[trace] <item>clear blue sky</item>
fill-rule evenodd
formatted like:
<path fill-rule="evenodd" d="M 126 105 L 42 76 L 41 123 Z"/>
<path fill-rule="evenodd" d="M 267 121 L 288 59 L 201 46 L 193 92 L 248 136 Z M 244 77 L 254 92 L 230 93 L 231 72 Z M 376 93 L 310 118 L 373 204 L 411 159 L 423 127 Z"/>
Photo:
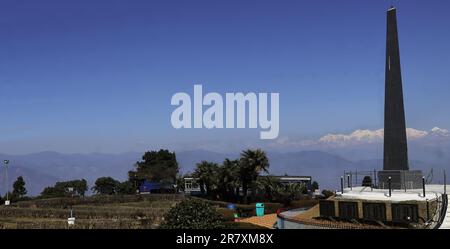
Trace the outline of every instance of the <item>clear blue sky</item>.
<path fill-rule="evenodd" d="M 258 140 L 260 130 L 174 130 L 170 123 L 170 114 L 174 108 L 170 105 L 170 97 L 181 90 L 192 94 L 194 82 L 202 84 L 205 92 L 280 92 L 280 136 L 314 137 L 333 132 L 348 132 L 358 128 L 380 129 L 383 124 L 385 34 L 385 11 L 393 1 L 334 1 L 126 1 L 98 0 L 80 1 L 45 0 L 35 1 L 0 0 L 0 153 L 24 153 L 48 150 L 67 152 L 113 152 L 132 151 L 203 140 L 223 141 L 246 137 Z M 395 0 L 398 11 L 407 126 L 427 130 L 435 126 L 450 128 L 450 48 L 450 2 L 446 0 L 435 1 Z"/>

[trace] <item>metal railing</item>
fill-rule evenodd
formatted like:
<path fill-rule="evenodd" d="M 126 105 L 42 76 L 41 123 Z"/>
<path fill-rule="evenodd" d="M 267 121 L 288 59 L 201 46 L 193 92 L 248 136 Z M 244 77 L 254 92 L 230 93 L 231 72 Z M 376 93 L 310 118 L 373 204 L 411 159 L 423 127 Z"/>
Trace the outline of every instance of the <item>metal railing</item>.
<path fill-rule="evenodd" d="M 435 229 L 439 229 L 444 221 L 444 220 L 446 216 L 448 205 L 448 198 L 447 194 L 442 194 L 441 198 L 442 198 L 441 206 L 438 221 L 437 219 L 436 225 L 432 228 Z"/>
<path fill-rule="evenodd" d="M 353 187 L 362 186 L 363 181 L 365 177 L 370 177 L 372 186 L 377 186 L 377 181 L 378 181 L 377 177 L 377 173 L 379 173 L 375 170 L 371 171 L 360 171 L 356 170 L 354 171 L 344 171 L 343 178 L 343 182 L 344 188 L 349 188 Z"/>

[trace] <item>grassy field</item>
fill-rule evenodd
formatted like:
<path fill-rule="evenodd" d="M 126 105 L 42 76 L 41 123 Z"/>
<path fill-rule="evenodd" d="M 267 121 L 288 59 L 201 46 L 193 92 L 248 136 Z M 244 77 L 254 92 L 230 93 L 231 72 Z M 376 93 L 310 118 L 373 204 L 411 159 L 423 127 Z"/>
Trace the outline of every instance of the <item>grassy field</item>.
<path fill-rule="evenodd" d="M 183 195 L 165 194 L 153 194 L 149 195 L 109 196 L 100 196 L 69 198 L 36 199 L 28 201 L 24 201 L 13 203 L 9 206 L 0 205 L 0 229 L 114 229 L 153 229 L 158 228 L 162 221 L 164 214 L 172 207 L 185 198 Z M 226 227 L 232 229 L 254 229 L 263 228 L 250 224 L 232 222 L 234 213 L 226 209 L 216 203 L 212 203 L 224 217 L 226 221 Z M 67 223 L 67 219 L 70 215 L 70 210 L 73 206 L 73 213 L 76 218 L 75 225 L 69 227 Z"/>
<path fill-rule="evenodd" d="M 184 195 L 164 194 L 153 194 L 147 195 L 107 196 L 99 196 L 68 198 L 36 199 L 28 201 L 22 201 L 13 203 L 9 206 L 0 205 L 0 229 L 67 229 L 71 228 L 80 229 L 151 229 L 158 228 L 162 221 L 162 218 L 169 209 L 185 198 Z M 225 219 L 227 228 L 253 229 L 262 228 L 255 225 L 238 222 L 233 222 L 235 212 L 227 208 L 228 202 L 212 201 L 202 199 L 213 205 L 217 210 Z M 251 204 L 245 205 L 236 203 L 237 211 L 243 217 L 249 217 L 255 215 L 255 205 Z M 273 203 L 266 203 L 266 213 L 275 213 L 278 208 L 282 208 L 283 204 Z M 73 213 L 76 218 L 75 226 L 68 227 L 67 219 L 70 215 L 71 206 L 73 209 Z M 310 206 L 315 204 L 316 200 L 302 200 L 296 205 L 305 206 Z"/>
<path fill-rule="evenodd" d="M 147 229 L 156 228 L 160 225 L 163 215 L 172 207 L 184 198 L 182 195 L 162 195 L 104 196 L 97 196 L 82 198 L 67 198 L 39 199 L 14 203 L 10 206 L 0 206 L 0 228 L 23 229 L 61 229 L 68 228 L 67 219 L 70 214 L 70 208 L 72 205 L 74 215 L 76 218 L 76 224 L 70 228 L 85 229 Z"/>

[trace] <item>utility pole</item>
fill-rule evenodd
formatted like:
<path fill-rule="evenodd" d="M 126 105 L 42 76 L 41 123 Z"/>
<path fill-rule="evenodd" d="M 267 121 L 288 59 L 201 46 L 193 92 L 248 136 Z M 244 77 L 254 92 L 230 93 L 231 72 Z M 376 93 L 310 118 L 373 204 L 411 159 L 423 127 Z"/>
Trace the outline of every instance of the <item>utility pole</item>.
<path fill-rule="evenodd" d="M 9 160 L 3 160 L 3 163 L 5 167 L 5 176 L 6 180 L 5 178 L 6 188 L 5 187 L 6 191 L 6 195 L 5 206 L 8 206 L 10 204 L 9 195 L 9 185 L 8 172 L 8 168 Z"/>
<path fill-rule="evenodd" d="M 388 178 L 388 183 L 389 193 L 389 197 L 393 196 L 392 195 L 391 182 L 392 179 L 390 175 Z"/>
<path fill-rule="evenodd" d="M 72 187 L 68 187 L 68 190 L 71 195 L 70 216 L 68 219 L 68 226 L 70 229 L 70 226 L 75 225 L 75 217 L 73 215 L 73 208 L 74 200 L 73 202 L 74 192 L 74 188 Z"/>
<path fill-rule="evenodd" d="M 425 177 L 422 177 L 422 183 L 423 193 L 423 197 L 426 197 L 425 180 Z"/>
<path fill-rule="evenodd" d="M 374 187 L 378 187 L 377 184 L 377 180 L 376 169 L 374 169 Z"/>

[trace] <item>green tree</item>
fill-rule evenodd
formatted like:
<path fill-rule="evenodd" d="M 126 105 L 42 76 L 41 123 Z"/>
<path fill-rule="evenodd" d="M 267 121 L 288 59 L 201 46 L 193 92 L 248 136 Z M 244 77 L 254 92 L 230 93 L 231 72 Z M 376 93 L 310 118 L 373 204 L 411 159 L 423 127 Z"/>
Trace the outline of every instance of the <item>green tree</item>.
<path fill-rule="evenodd" d="M 47 198 L 62 197 L 66 196 L 66 192 L 64 189 L 55 187 L 55 186 L 50 187 L 49 185 L 49 187 L 45 187 L 43 191 L 41 192 L 40 197 L 43 198 Z"/>
<path fill-rule="evenodd" d="M 12 194 L 14 198 L 16 198 L 20 199 L 24 197 L 27 193 L 27 191 L 25 187 L 26 184 L 22 176 L 19 176 L 15 182 L 13 184 L 13 190 Z"/>
<path fill-rule="evenodd" d="M 223 216 L 218 213 L 210 204 L 204 201 L 196 199 L 186 199 L 179 203 L 168 211 L 164 217 L 164 222 L 160 228 L 167 229 L 213 229 L 224 228 L 224 220 Z"/>
<path fill-rule="evenodd" d="M 197 164 L 195 170 L 193 174 L 194 177 L 197 178 L 202 193 L 205 193 L 211 196 L 213 195 L 213 191 L 214 189 L 217 185 L 217 175 L 219 166 L 215 163 L 205 161 L 201 161 L 203 162 Z"/>
<path fill-rule="evenodd" d="M 177 162 L 175 153 L 167 150 L 160 150 L 158 151 L 150 151 L 146 152 L 142 157 L 142 161 L 137 162 L 135 165 L 135 171 L 128 171 L 129 180 L 136 183 L 146 180 L 154 182 L 163 182 L 176 183 L 176 177 L 179 171 L 178 163 Z"/>
<path fill-rule="evenodd" d="M 87 180 L 83 179 L 79 179 L 81 180 L 76 180 L 60 182 L 56 182 L 54 186 L 50 187 L 46 187 L 41 193 L 40 197 L 43 198 L 47 198 L 60 197 L 69 196 L 73 194 L 79 195 L 80 196 L 84 196 L 86 191 L 88 190 Z M 69 188 L 73 188 L 73 193 L 69 192 Z"/>
<path fill-rule="evenodd" d="M 229 200 L 235 200 L 238 198 L 239 194 L 240 181 L 239 178 L 239 160 L 231 160 L 227 158 L 223 163 L 218 169 L 218 190 L 223 198 Z"/>
<path fill-rule="evenodd" d="M 269 161 L 267 157 L 265 152 L 260 149 L 254 150 L 249 150 L 242 151 L 239 166 L 240 164 L 240 173 L 239 171 L 243 192 L 243 200 L 246 204 L 248 201 L 248 188 L 256 185 L 252 184 L 257 180 L 257 178 L 262 171 L 268 173 Z M 256 191 L 252 191 L 253 194 Z"/>
<path fill-rule="evenodd" d="M 276 177 L 268 175 L 269 176 L 262 176 L 258 177 L 257 181 L 255 182 L 257 190 L 265 194 L 264 199 L 273 202 L 279 202 L 283 203 L 287 205 L 292 201 L 298 199 L 308 192 L 305 184 L 301 183 L 297 183 L 285 184 L 281 183 L 279 179 Z"/>
<path fill-rule="evenodd" d="M 85 179 L 81 179 L 79 180 L 74 180 L 60 183 L 61 186 L 60 187 L 65 189 L 67 192 L 69 187 L 73 187 L 76 195 L 84 196 L 86 191 L 88 190 L 88 187 L 87 182 Z M 56 186 L 59 184 L 57 183 L 55 186 Z"/>
<path fill-rule="evenodd" d="M 92 189 L 95 193 L 103 195 L 112 195 L 118 193 L 120 182 L 116 180 L 111 177 L 100 177 L 95 181 L 94 186 Z"/>
<path fill-rule="evenodd" d="M 318 182 L 314 181 L 313 180 L 311 187 L 313 192 L 314 191 L 319 189 L 319 185 Z"/>
<path fill-rule="evenodd" d="M 136 194 L 136 187 L 133 182 L 132 182 L 128 180 L 120 183 L 119 182 L 118 189 L 118 193 L 124 195 Z"/>
<path fill-rule="evenodd" d="M 285 194 L 283 200 L 283 202 L 287 205 L 292 201 L 297 199 L 307 192 L 307 188 L 306 188 L 305 184 L 301 183 L 296 183 L 292 184 L 288 184 L 285 188 Z"/>
<path fill-rule="evenodd" d="M 271 202 L 275 200 L 279 199 L 281 193 L 284 192 L 284 187 L 277 177 L 273 177 L 275 176 L 267 175 L 269 176 L 259 177 L 258 178 L 255 184 L 256 184 L 256 188 L 258 192 L 261 192 L 265 194 L 265 199 Z"/>

